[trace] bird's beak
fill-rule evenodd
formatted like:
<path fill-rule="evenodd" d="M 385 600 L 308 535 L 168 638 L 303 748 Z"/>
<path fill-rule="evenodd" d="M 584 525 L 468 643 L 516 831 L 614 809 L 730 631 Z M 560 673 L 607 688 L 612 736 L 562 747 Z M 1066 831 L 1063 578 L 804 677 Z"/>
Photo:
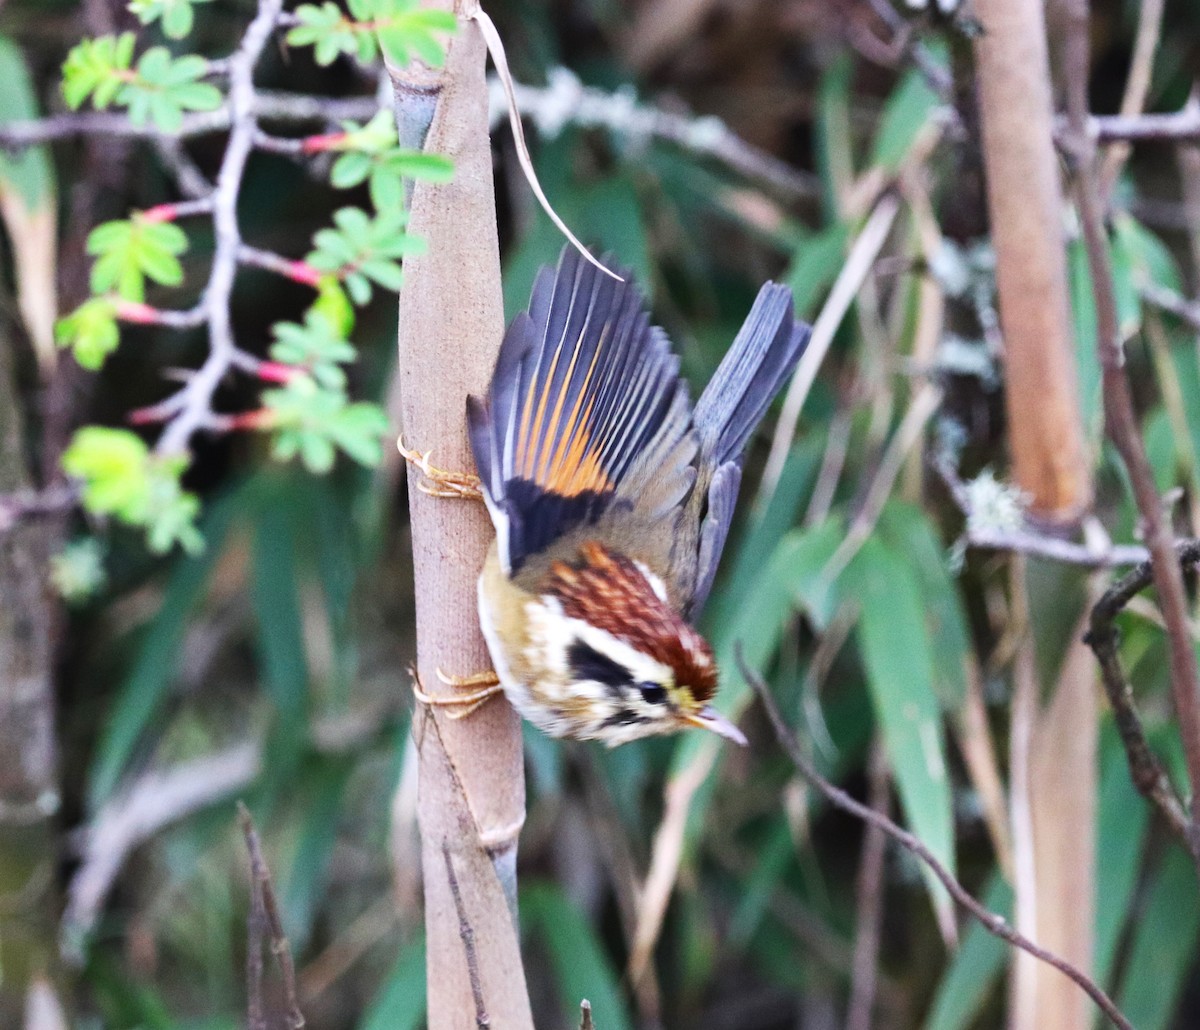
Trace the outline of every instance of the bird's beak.
<path fill-rule="evenodd" d="M 685 717 L 686 722 L 693 726 L 711 731 L 743 747 L 748 746 L 748 740 L 740 730 L 725 716 L 710 706 L 706 705 L 697 712 Z"/>

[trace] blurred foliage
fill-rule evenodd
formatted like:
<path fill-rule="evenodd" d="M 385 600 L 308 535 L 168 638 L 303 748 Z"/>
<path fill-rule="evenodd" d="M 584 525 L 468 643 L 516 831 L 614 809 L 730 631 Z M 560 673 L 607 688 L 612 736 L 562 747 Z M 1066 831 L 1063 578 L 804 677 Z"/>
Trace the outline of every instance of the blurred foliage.
<path fill-rule="evenodd" d="M 119 168 L 90 196 L 86 221 L 64 219 L 64 316 L 61 354 L 57 372 L 75 399 L 68 430 L 93 422 L 65 453 L 92 516 L 53 564 L 57 589 L 76 601 L 61 641 L 64 831 L 87 825 L 149 773 L 252 745 L 258 770 L 234 793 L 163 828 L 130 854 L 95 924 L 79 928 L 78 1026 L 207 1030 L 243 1025 L 245 882 L 231 799 L 244 796 L 262 827 L 299 969 L 309 1026 L 395 1030 L 423 1025 L 424 995 L 407 677 L 415 646 L 405 506 L 384 412 L 394 375 L 395 291 L 414 248 L 399 202 L 405 177 L 446 178 L 446 164 L 402 149 L 386 115 L 332 129 L 304 166 L 271 153 L 254 155 L 239 206 L 246 241 L 308 256 L 309 284 L 249 270 L 233 295 L 236 336 L 254 355 L 287 368 L 264 393 L 235 382 L 221 390 L 222 410 L 255 411 L 271 439 L 235 434 L 197 441 L 191 458 L 160 459 L 133 430 L 106 428 L 158 393 L 162 369 L 203 359 L 201 337 L 149 325 L 117 330 L 117 305 L 200 279 L 212 235 L 146 219 L 169 178 L 154 145 L 116 144 Z M 952 19 L 914 16 L 915 37 L 956 81 L 954 132 L 942 100 L 862 2 L 734 5 L 636 61 L 627 29 L 664 2 L 497 0 L 490 5 L 520 80 L 540 84 L 561 64 L 598 88 L 631 87 L 660 105 L 718 115 L 745 140 L 813 176 L 811 192 L 790 195 L 683 147 L 570 124 L 534 143 L 538 175 L 557 209 L 581 237 L 635 269 L 697 390 L 716 366 L 762 279 L 791 283 L 801 315 L 816 318 L 880 187 L 902 176 L 901 208 L 875 269 L 837 332 L 775 486 L 756 497 L 771 426 L 752 446 L 740 514 L 704 622 L 724 671 L 720 706 L 739 713 L 749 700 L 733 663 L 735 643 L 765 673 L 820 768 L 863 795 L 871 750 L 883 747 L 899 816 L 997 912 L 1013 904 L 956 731 L 971 666 L 977 666 L 998 753 L 1007 745 L 1010 680 L 1006 561 L 956 546 L 964 521 L 924 459 L 949 455 L 997 525 L 1019 520 L 1021 499 L 1008 485 L 999 357 L 989 337 L 993 274 L 970 107 L 970 47 Z M 777 1028 L 839 1023 L 850 988 L 862 829 L 804 791 L 752 708 L 743 720 L 753 748 L 711 757 L 700 734 L 607 750 L 552 741 L 527 729 L 529 815 L 521 846 L 522 921 L 538 1027 L 572 1027 L 585 994 L 601 1030 L 633 1026 Z M 1147 814 L 1106 721 L 1099 774 L 1096 970 L 1141 1030 L 1190 1027 L 1200 1021 L 1199 907 L 1193 867 Z M 1200 529 L 1200 373 L 1194 332 L 1141 301 L 1143 283 L 1196 294 L 1200 267 L 1170 150 L 1139 148 L 1119 185 L 1111 242 L 1131 371 L 1160 488 L 1178 491 L 1178 531 Z M 175 40 L 225 54 L 245 25 L 246 3 L 134 0 L 140 31 L 114 6 L 119 32 L 80 44 L 74 4 L 13 0 L 0 11 L 0 32 L 21 45 L 43 110 L 55 109 L 63 54 L 68 105 L 120 106 L 164 129 L 220 101 Z M 1004 1026 L 1006 948 L 971 924 L 955 948 L 943 939 L 947 903 L 906 856 L 887 852 L 878 1026 L 966 1030 Z M 445 21 L 400 0 L 298 6 L 286 49 L 268 46 L 259 77 L 265 87 L 345 96 L 372 91 L 377 23 L 387 22 L 389 52 L 431 60 Z M 664 808 L 663 783 L 700 782 L 688 814 L 682 872 L 649 977 L 635 986 L 624 973 L 640 886 Z M 1087 264 L 1074 238 L 1068 253 L 1083 407 L 1096 449 L 1099 517 L 1115 540 L 1132 540 L 1137 518 L 1118 463 L 1100 443 L 1101 413 Z M 554 259 L 561 239 L 529 199 L 505 130 L 495 132 L 507 309 L 523 306 L 538 265 Z M 1176 771 L 1161 629 L 1147 606 L 1122 615 L 1123 655 L 1156 744 Z M 839 555 L 907 407 L 929 373 L 945 391 L 941 407 L 852 555 Z M 1115 110 L 1128 64 L 1138 6 L 1130 0 L 1096 3 L 1094 107 Z M 1200 12 L 1173 4 L 1155 70 L 1154 109 L 1180 107 L 1197 64 Z M 93 148 L 74 141 L 53 148 L 59 179 L 74 190 L 102 167 Z M 947 301 L 933 352 L 920 352 L 922 288 L 934 281 Z M 190 159 L 211 175 L 221 151 L 205 136 L 187 144 Z M 31 368 L 24 383 L 33 423 L 40 389 Z M 1066 587 L 1047 592 L 1047 609 L 1073 605 Z M 53 182 L 46 147 L 34 185 Z M 151 552 L 125 524 L 151 528 Z M 268 452 L 306 468 L 273 466 Z"/>

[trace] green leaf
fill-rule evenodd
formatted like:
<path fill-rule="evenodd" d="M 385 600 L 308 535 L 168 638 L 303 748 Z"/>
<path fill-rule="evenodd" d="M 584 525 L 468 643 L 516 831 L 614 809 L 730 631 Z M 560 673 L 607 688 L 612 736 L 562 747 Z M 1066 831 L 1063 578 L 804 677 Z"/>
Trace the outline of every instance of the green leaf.
<path fill-rule="evenodd" d="M 67 543 L 50 561 L 50 581 L 58 595 L 70 604 L 77 604 L 89 600 L 102 588 L 106 580 L 104 565 L 104 553 L 99 541 L 92 537 L 84 537 Z"/>
<path fill-rule="evenodd" d="M 63 66 L 62 94 L 70 110 L 77 110 L 90 96 L 95 109 L 105 109 L 113 102 L 124 81 L 123 73 L 128 72 L 131 66 L 135 37 L 131 31 L 117 36 L 106 36 L 83 40 L 69 52 Z"/>
<path fill-rule="evenodd" d="M 315 306 L 306 313 L 303 325 L 287 322 L 277 323 L 271 328 L 278 341 L 268 351 L 273 360 L 299 368 L 309 373 L 319 385 L 328 389 L 343 390 L 346 385 L 346 376 L 341 366 L 354 361 L 357 355 L 354 347 L 338 333 L 329 318 L 319 312 Z"/>
<path fill-rule="evenodd" d="M 312 767 L 306 770 L 301 780 L 302 819 L 296 844 L 282 888 L 281 904 L 285 930 L 296 954 L 302 954 L 312 933 L 315 916 L 324 900 L 346 788 L 355 763 L 348 757 L 311 763 Z"/>
<path fill-rule="evenodd" d="M 170 39 L 180 39 L 189 35 L 193 28 L 195 15 L 193 8 L 193 4 L 209 2 L 209 0 L 130 0 L 129 9 L 139 20 L 141 24 L 148 25 L 160 20 L 163 34 Z"/>
<path fill-rule="evenodd" d="M 1182 849 L 1173 844 L 1164 856 L 1152 881 L 1144 909 L 1134 921 L 1135 929 L 1118 1005 L 1137 1030 L 1168 1030 L 1187 975 L 1194 966 L 1197 941 L 1200 936 L 1200 902 L 1195 869 Z"/>
<path fill-rule="evenodd" d="M 87 300 L 71 313 L 59 319 L 55 327 L 55 338 L 58 346 L 71 349 L 75 359 L 81 367 L 94 371 L 100 369 L 109 354 L 119 345 L 119 331 L 114 303 L 107 298 L 100 297 Z"/>
<path fill-rule="evenodd" d="M 158 608 L 144 631 L 138 634 L 132 665 L 121 679 L 111 708 L 106 716 L 88 775 L 88 810 L 94 813 L 111 796 L 139 743 L 164 705 L 182 656 L 181 647 L 188 617 L 198 601 L 211 573 L 234 510 L 230 499 L 211 506 L 204 521 L 204 533 L 209 545 L 202 554 L 179 559 L 171 571 Z"/>
<path fill-rule="evenodd" d="M 1010 947 L 973 920 L 966 927 L 962 942 L 938 985 L 929 1016 L 923 1025 L 924 1030 L 966 1030 L 977 1025 L 976 1020 L 1010 960 Z M 986 909 L 1011 919 L 1013 900 L 1012 888 L 997 874 L 993 874 L 982 899 Z"/>
<path fill-rule="evenodd" d="M 357 1030 L 420 1030 L 424 1023 L 426 1007 L 425 945 L 423 938 L 417 938 L 402 950 L 382 988 L 371 1004 L 359 1025 Z"/>
<path fill-rule="evenodd" d="M 321 272 L 336 276 L 343 281 L 352 299 L 359 304 L 368 303 L 372 295 L 371 280 L 391 290 L 398 290 L 403 277 L 398 259 L 424 253 L 425 241 L 407 234 L 404 230 L 406 215 L 402 209 L 384 211 L 372 219 L 359 208 L 342 208 L 334 214 L 335 227 L 319 230 L 313 237 L 316 248 L 306 259 L 306 263 Z"/>
<path fill-rule="evenodd" d="M 125 299 L 140 303 L 144 301 L 146 278 L 167 286 L 178 286 L 183 280 L 183 268 L 177 257 L 187 250 L 187 237 L 177 225 L 169 222 L 156 222 L 136 214 L 129 220 L 103 223 L 92 230 L 87 239 L 87 252 L 96 256 L 91 275 L 91 288 L 94 293 L 101 294 L 112 290 Z"/>
<path fill-rule="evenodd" d="M 906 72 L 885 105 L 875 139 L 870 164 L 892 171 L 898 169 L 922 130 L 927 126 L 939 100 L 922 72 L 914 68 Z M 944 55 L 939 55 L 939 62 L 945 65 Z"/>
<path fill-rule="evenodd" d="M 191 554 L 203 549 L 203 540 L 194 524 L 199 511 L 199 500 L 181 487 L 181 476 L 188 463 L 188 456 L 162 456 L 151 454 L 143 441 L 131 431 L 88 425 L 77 431 L 62 458 L 62 466 L 69 475 L 82 481 L 84 507 L 94 514 L 114 516 L 127 524 L 145 528 L 149 548 L 156 553 L 164 553 L 177 543 Z"/>
<path fill-rule="evenodd" d="M 54 202 L 55 178 L 48 147 L 42 145 L 26 147 L 13 151 L 0 148 L 0 190 L 14 190 L 21 198 L 27 210 L 32 211 Z M 0 123 L 38 118 L 39 110 L 29 71 L 19 48 L 8 39 L 0 37 L 0 82 L 5 83 L 0 93 Z"/>
<path fill-rule="evenodd" d="M 62 458 L 63 469 L 69 475 L 83 481 L 83 504 L 93 514 L 105 515 L 114 514 L 134 523 L 142 518 L 149 502 L 149 485 L 147 479 L 148 447 L 136 434 L 128 430 L 94 426 L 87 426 L 77 431 Z"/>
<path fill-rule="evenodd" d="M 1142 848 L 1149 817 L 1149 809 L 1131 780 L 1124 750 L 1109 714 L 1102 727 L 1100 741 L 1100 780 L 1098 792 L 1096 854 L 1102 858 L 1096 863 L 1095 906 L 1094 972 L 1099 984 L 1110 984 L 1122 931 L 1128 919 L 1141 861 Z"/>
<path fill-rule="evenodd" d="M 934 688 L 934 663 L 922 591 L 909 554 L 889 548 L 878 536 L 868 539 L 843 576 L 845 590 L 860 606 L 857 635 L 867 675 L 867 682 L 908 826 L 949 870 L 955 869 L 954 835 L 951 790 L 947 769 L 940 707 Z M 925 872 L 936 905 L 945 913 L 950 903 L 943 886 Z"/>
<path fill-rule="evenodd" d="M 797 247 L 788 270 L 784 273 L 783 280 L 793 291 L 797 313 L 802 317 L 812 317 L 816 311 L 818 302 L 837 277 L 845 261 L 849 230 L 846 223 L 838 222 L 815 234 L 807 234 Z"/>
<path fill-rule="evenodd" d="M 520 905 L 523 931 L 544 946 L 554 971 L 565 1027 L 578 1025 L 580 1001 L 586 998 L 591 1002 L 595 1025 L 603 1030 L 633 1030 L 621 997 L 618 978 L 591 926 L 575 906 L 557 886 L 547 883 L 534 883 L 522 888 Z"/>
<path fill-rule="evenodd" d="M 895 553 L 906 554 L 919 582 L 925 623 L 934 663 L 934 687 L 944 707 L 953 712 L 961 706 L 966 691 L 966 666 L 971 650 L 965 614 L 959 593 L 950 574 L 947 556 L 928 517 L 921 508 L 891 499 L 886 505 L 879 521 L 879 532 Z"/>
<path fill-rule="evenodd" d="M 257 624 L 256 642 L 266 688 L 276 709 L 295 717 L 303 714 L 307 706 L 309 675 L 306 660 L 303 625 L 295 575 L 297 552 L 294 529 L 286 509 L 272 497 L 268 497 L 257 512 L 252 554 L 252 586 L 251 597 Z"/>
<path fill-rule="evenodd" d="M 1096 347 L 1097 331 L 1096 311 L 1090 271 L 1085 248 L 1081 240 L 1072 240 L 1068 246 L 1068 269 L 1076 352 L 1076 360 L 1079 376 L 1079 396 L 1085 425 L 1093 442 L 1098 444 L 1103 429 L 1103 416 L 1101 371 Z"/>
<path fill-rule="evenodd" d="M 311 473 L 322 474 L 331 469 L 338 448 L 356 461 L 372 467 L 382 458 L 382 438 L 387 430 L 387 417 L 377 405 L 360 402 L 351 404 L 342 392 L 324 388 L 308 375 L 301 374 L 293 377 L 280 389 L 265 391 L 262 400 L 271 413 L 270 423 L 276 432 L 272 447 L 272 456 L 284 462 L 298 455 Z"/>

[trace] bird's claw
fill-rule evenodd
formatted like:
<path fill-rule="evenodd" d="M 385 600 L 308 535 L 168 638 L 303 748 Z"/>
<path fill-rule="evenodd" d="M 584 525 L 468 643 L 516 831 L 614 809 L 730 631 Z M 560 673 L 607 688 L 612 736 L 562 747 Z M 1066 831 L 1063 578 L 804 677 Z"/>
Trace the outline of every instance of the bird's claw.
<path fill-rule="evenodd" d="M 465 718 L 473 713 L 494 696 L 502 692 L 503 688 L 496 673 L 492 670 L 464 677 L 450 676 L 438 667 L 436 674 L 439 682 L 463 692 L 444 695 L 433 695 L 425 691 L 416 669 L 410 670 L 413 677 L 413 693 L 417 701 L 430 707 L 451 709 L 445 713 L 448 719 L 455 721 Z"/>
<path fill-rule="evenodd" d="M 422 473 L 424 478 L 418 481 L 418 489 L 430 496 L 444 498 L 482 500 L 481 482 L 478 476 L 470 473 L 458 472 L 438 468 L 430 462 L 430 452 L 423 452 L 406 447 L 402 435 L 397 441 L 397 449 L 404 459 Z"/>

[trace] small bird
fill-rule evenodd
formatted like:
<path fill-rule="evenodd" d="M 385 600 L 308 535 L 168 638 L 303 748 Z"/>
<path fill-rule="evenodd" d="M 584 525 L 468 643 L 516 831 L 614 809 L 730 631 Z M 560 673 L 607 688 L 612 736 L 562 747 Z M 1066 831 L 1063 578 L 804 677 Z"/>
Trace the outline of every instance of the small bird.
<path fill-rule="evenodd" d="M 449 682 L 482 689 L 424 700 L 466 706 L 465 715 L 502 690 L 520 714 L 551 736 L 599 740 L 610 746 L 690 727 L 703 727 L 744 745 L 743 734 L 711 705 L 719 676 L 710 646 L 692 625 L 710 591 L 734 513 L 746 443 L 806 346 L 811 328 L 794 320 L 791 290 L 771 282 L 763 286 L 733 345 L 693 408 L 665 332 L 650 325 L 643 298 L 626 271 L 617 282 L 566 248 L 556 268 L 544 267 L 536 279 L 528 311 L 518 315 L 504 337 L 486 399 L 467 398 L 468 427 L 482 492 L 497 533 L 478 583 L 479 615 L 496 674 Z M 453 494 L 458 478 L 423 465 L 426 473 L 447 478 Z"/>

